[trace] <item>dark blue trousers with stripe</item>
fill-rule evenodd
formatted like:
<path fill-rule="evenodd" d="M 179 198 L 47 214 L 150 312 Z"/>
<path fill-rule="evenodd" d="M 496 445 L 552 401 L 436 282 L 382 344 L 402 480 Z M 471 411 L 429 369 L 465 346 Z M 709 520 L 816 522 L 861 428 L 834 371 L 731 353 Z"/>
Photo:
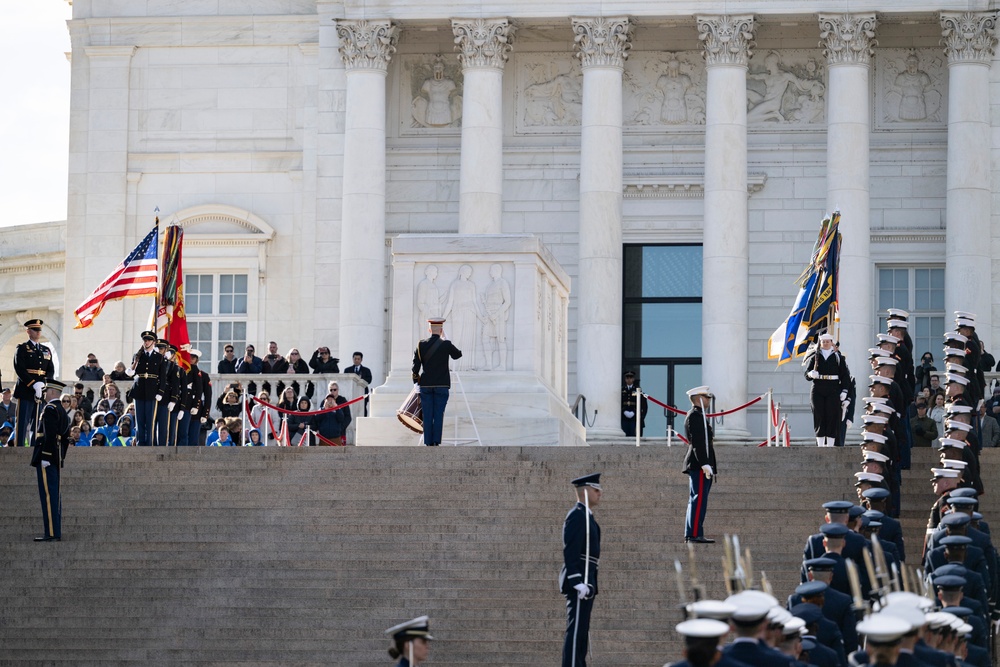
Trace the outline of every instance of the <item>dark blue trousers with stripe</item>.
<path fill-rule="evenodd" d="M 685 538 L 694 538 L 703 537 L 703 525 L 708 506 L 708 499 L 713 480 L 707 478 L 702 470 L 693 471 L 689 471 L 689 501 L 687 509 L 685 527 Z"/>
<path fill-rule="evenodd" d="M 60 471 L 57 463 L 46 467 L 40 465 L 36 468 L 43 519 L 43 534 L 48 537 L 61 538 L 61 502 L 59 489 L 60 477 Z"/>

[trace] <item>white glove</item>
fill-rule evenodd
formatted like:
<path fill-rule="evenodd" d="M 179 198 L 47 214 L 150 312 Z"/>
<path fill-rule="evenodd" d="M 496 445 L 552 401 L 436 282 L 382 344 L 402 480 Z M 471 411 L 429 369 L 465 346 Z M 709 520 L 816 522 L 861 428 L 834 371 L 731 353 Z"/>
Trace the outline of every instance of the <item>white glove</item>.
<path fill-rule="evenodd" d="M 846 391 L 848 390 L 842 390 L 840 393 L 840 398 L 841 402 L 846 402 L 848 392 Z"/>
<path fill-rule="evenodd" d="M 714 473 L 711 466 L 706 464 L 701 468 L 707 479 L 711 479 L 713 477 Z"/>
<path fill-rule="evenodd" d="M 819 378 L 819 372 L 815 370 L 811 370 L 807 372 L 807 377 L 814 380 Z"/>
<path fill-rule="evenodd" d="M 136 372 L 134 369 L 129 368 L 125 370 L 127 377 L 131 377 L 135 376 Z"/>
<path fill-rule="evenodd" d="M 207 417 L 204 416 L 200 418 L 200 422 L 202 423 L 206 423 L 207 421 Z"/>
<path fill-rule="evenodd" d="M 172 401 L 169 401 L 167 407 L 168 412 L 172 412 L 174 409 L 176 404 Z"/>
<path fill-rule="evenodd" d="M 34 392 L 37 399 L 41 399 L 44 388 L 44 382 L 39 381 L 34 384 Z"/>
<path fill-rule="evenodd" d="M 177 418 L 180 419 L 185 415 L 185 410 L 183 409 L 179 409 L 177 412 Z"/>
<path fill-rule="evenodd" d="M 586 584 L 581 583 L 575 585 L 574 588 L 577 592 L 578 596 L 578 599 L 582 600 L 589 596 L 590 592 L 590 587 Z"/>
<path fill-rule="evenodd" d="M 41 462 L 42 468 L 46 468 L 50 466 L 51 464 L 51 463 L 47 461 L 43 461 Z"/>
<path fill-rule="evenodd" d="M 159 394 L 155 395 L 155 399 L 158 403 L 159 402 L 161 401 L 163 397 Z"/>
<path fill-rule="evenodd" d="M 631 419 L 635 417 L 635 413 L 631 411 L 625 411 L 623 414 L 627 419 Z"/>
<path fill-rule="evenodd" d="M 193 407 L 190 412 L 191 415 L 193 416 L 197 416 L 198 414 L 198 409 L 199 408 Z"/>

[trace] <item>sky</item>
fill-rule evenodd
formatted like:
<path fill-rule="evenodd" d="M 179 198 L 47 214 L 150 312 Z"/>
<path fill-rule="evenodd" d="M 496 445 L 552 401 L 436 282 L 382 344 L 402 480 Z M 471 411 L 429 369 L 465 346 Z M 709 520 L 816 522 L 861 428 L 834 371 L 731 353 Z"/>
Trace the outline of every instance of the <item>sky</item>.
<path fill-rule="evenodd" d="M 66 219 L 70 90 L 70 64 L 65 55 L 71 49 L 66 23 L 71 17 L 71 6 L 64 0 L 1 0 L 0 5 L 0 63 L 0 90 L 4 91 L 0 105 L 0 226 Z"/>

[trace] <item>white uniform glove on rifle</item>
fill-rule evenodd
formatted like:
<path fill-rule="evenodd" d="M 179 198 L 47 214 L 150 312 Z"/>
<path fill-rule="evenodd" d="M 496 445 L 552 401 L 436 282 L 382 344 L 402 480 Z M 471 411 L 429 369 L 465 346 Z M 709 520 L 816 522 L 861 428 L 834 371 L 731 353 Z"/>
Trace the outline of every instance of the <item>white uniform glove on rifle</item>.
<path fill-rule="evenodd" d="M 807 372 L 807 377 L 814 380 L 819 378 L 819 372 L 815 370 L 811 370 Z"/>
<path fill-rule="evenodd" d="M 714 474 L 713 470 L 711 466 L 706 464 L 701 468 L 707 479 L 711 479 Z"/>

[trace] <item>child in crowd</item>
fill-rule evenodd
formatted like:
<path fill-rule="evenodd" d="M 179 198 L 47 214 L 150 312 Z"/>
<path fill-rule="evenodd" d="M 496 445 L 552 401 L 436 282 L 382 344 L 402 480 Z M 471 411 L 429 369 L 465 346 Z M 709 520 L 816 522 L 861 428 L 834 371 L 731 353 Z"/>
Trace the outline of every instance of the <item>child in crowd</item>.
<path fill-rule="evenodd" d="M 311 409 L 311 403 L 309 399 L 303 396 L 298 399 L 297 413 L 288 416 L 288 429 L 293 444 L 300 446 L 309 446 L 311 444 L 311 437 L 307 436 L 307 427 L 312 428 L 312 416 L 298 413 L 308 413 Z"/>
<path fill-rule="evenodd" d="M 221 447 L 226 446 L 233 446 L 233 442 L 230 436 L 228 428 L 222 425 L 218 430 L 218 437 L 211 446 L 217 446 Z"/>
<path fill-rule="evenodd" d="M 206 446 L 215 446 L 216 441 L 219 439 L 219 430 L 225 427 L 226 422 L 225 418 L 221 418 L 216 419 L 214 429 L 206 436 Z"/>
<path fill-rule="evenodd" d="M 343 414 L 348 408 L 342 408 L 342 409 L 317 415 L 313 419 L 312 426 L 323 438 L 335 444 L 341 444 L 341 437 L 344 426 L 344 421 Z M 330 394 L 325 398 L 322 408 L 326 410 L 337 406 L 336 395 Z M 326 444 L 328 443 L 319 440 L 319 444 Z"/>
<path fill-rule="evenodd" d="M 105 425 L 98 430 L 104 433 L 105 439 L 109 446 L 110 446 L 118 435 L 119 428 L 117 423 L 118 419 L 118 415 L 114 411 L 109 411 L 104 416 Z"/>
<path fill-rule="evenodd" d="M 100 447 L 107 446 L 107 442 L 104 433 L 100 431 L 96 431 L 91 438 L 90 442 L 92 447 Z"/>
<path fill-rule="evenodd" d="M 255 428 L 249 430 L 248 435 L 246 442 L 246 446 L 262 446 L 263 444 L 260 431 Z"/>
<path fill-rule="evenodd" d="M 118 425 L 118 431 L 117 436 L 109 440 L 110 446 L 132 446 L 134 440 L 131 434 L 131 420 L 127 417 L 123 417 Z"/>
<path fill-rule="evenodd" d="M 70 430 L 69 439 L 70 437 L 69 446 L 79 446 L 80 436 L 80 426 L 72 426 Z"/>
<path fill-rule="evenodd" d="M 93 429 L 89 421 L 84 420 L 79 425 L 80 435 L 79 440 L 76 444 L 79 446 L 91 446 L 91 439 L 94 433 Z"/>
<path fill-rule="evenodd" d="M 0 427 L 0 447 L 10 446 L 8 440 L 11 440 L 14 428 L 12 422 L 4 422 Z"/>
<path fill-rule="evenodd" d="M 100 429 L 105 426 L 105 412 L 94 412 L 92 420 L 92 425 L 95 431 Z"/>

